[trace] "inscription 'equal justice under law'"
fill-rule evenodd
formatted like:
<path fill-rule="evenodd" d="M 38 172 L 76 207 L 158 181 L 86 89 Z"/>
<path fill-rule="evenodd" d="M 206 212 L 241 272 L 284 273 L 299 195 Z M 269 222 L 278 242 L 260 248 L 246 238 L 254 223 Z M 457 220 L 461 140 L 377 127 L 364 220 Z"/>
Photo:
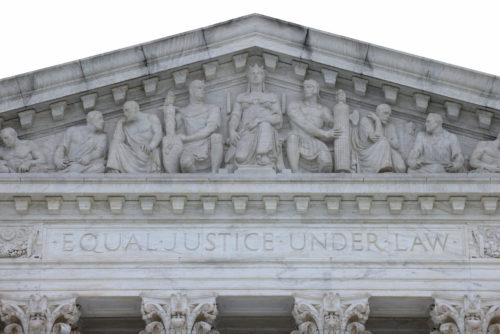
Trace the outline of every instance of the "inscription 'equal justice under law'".
<path fill-rule="evenodd" d="M 146 232 L 96 232 L 62 233 L 60 247 L 63 252 L 113 253 L 156 252 L 188 253 L 193 252 L 222 253 L 273 252 L 279 253 L 288 252 L 361 252 L 365 251 L 378 252 L 404 252 L 425 253 L 434 252 L 443 253 L 449 251 L 449 245 L 457 240 L 450 240 L 450 233 L 422 232 L 403 233 L 391 232 L 293 232 L 285 233 L 263 232 L 185 232 L 179 231 L 166 233 Z"/>

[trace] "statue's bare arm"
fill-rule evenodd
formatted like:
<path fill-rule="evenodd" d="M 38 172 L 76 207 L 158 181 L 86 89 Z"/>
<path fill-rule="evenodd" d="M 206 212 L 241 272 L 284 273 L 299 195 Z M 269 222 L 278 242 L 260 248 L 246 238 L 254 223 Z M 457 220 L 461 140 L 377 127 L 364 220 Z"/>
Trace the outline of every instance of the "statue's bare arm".
<path fill-rule="evenodd" d="M 295 103 L 292 103 L 288 106 L 287 113 L 290 122 L 292 122 L 295 126 L 299 127 L 309 134 L 314 137 L 318 137 L 322 138 L 326 137 L 326 132 L 318 128 L 308 121 L 303 115 L 300 110 L 300 106 Z"/>

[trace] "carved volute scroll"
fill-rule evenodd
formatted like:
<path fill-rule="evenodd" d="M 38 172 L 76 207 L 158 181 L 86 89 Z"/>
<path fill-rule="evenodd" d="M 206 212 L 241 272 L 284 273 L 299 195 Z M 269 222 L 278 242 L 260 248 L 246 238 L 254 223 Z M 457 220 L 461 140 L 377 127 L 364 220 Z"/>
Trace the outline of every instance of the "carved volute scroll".
<path fill-rule="evenodd" d="M 0 229 L 0 258 L 7 258 L 30 257 L 33 255 L 35 243 L 39 232 L 36 226 L 2 226 Z"/>
<path fill-rule="evenodd" d="M 435 303 L 431 309 L 430 315 L 434 326 L 433 334 L 495 334 L 500 333 L 500 301 L 483 303 L 478 295 L 468 295 L 455 299 L 442 299 L 436 298 Z"/>
<path fill-rule="evenodd" d="M 0 299 L 0 313 L 1 319 L 6 325 L 4 332 L 7 334 L 80 334 L 76 326 L 80 316 L 79 306 L 75 302 L 75 298 L 60 300 L 49 300 L 46 296 L 34 295 L 27 301 Z"/>
<path fill-rule="evenodd" d="M 367 298 L 346 300 L 342 299 L 338 293 L 329 292 L 324 294 L 322 300 L 312 298 L 308 299 L 296 298 L 292 314 L 297 324 L 297 329 L 292 332 L 292 334 L 370 334 L 370 332 L 365 330 L 365 323 L 369 316 L 370 311 Z"/>
<path fill-rule="evenodd" d="M 191 298 L 184 294 L 178 293 L 164 299 L 143 297 L 141 309 L 142 316 L 146 324 L 145 329 L 140 334 L 218 334 L 214 327 L 215 320 L 218 313 L 215 301 L 215 297 L 199 298 Z"/>

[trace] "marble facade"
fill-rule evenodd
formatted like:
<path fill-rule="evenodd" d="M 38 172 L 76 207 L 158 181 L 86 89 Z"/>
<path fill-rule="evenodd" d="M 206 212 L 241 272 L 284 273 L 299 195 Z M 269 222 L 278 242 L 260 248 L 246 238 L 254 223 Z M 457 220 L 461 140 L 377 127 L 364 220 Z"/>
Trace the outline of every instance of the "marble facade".
<path fill-rule="evenodd" d="M 168 333 L 172 334 L 305 333 L 444 333 L 483 334 L 500 333 L 500 222 L 498 218 L 500 175 L 500 121 L 500 81 L 494 76 L 428 60 L 259 15 L 251 15 L 195 31 L 26 74 L 0 80 L 0 304 L 0 333 Z"/>

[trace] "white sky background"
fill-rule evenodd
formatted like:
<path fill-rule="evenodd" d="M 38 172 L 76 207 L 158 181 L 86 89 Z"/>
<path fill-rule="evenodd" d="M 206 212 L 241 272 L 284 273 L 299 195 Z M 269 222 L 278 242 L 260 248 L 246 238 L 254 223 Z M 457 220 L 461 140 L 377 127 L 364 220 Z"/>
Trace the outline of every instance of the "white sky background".
<path fill-rule="evenodd" d="M 405 52 L 500 76 L 500 0 L 471 0 L 467 1 L 423 0 L 400 1 L 382 0 L 362 1 L 346 0 L 340 1 L 292 0 L 284 1 L 262 0 L 207 0 L 203 1 L 173 0 L 154 1 L 150 0 L 83 0 L 0 0 L 0 79 L 11 76 L 70 61 L 87 57 L 210 25 L 252 13 L 259 13 L 313 28 Z"/>

